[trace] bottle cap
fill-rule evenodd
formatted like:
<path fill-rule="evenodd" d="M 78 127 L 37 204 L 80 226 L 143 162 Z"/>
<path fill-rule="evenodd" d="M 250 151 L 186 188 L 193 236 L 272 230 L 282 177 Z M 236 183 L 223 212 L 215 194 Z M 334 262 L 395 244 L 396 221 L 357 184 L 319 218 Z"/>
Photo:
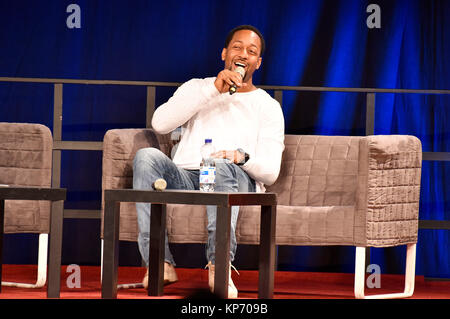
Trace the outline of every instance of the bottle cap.
<path fill-rule="evenodd" d="M 212 139 L 205 139 L 205 143 L 212 143 Z"/>

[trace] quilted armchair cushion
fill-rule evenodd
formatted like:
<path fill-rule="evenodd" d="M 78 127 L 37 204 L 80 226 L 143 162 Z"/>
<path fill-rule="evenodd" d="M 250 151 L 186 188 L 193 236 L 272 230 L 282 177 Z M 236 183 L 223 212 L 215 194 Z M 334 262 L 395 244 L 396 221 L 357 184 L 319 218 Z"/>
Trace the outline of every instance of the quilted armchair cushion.
<path fill-rule="evenodd" d="M 273 185 L 267 187 L 267 191 L 277 193 L 278 204 L 277 209 L 276 241 L 277 245 L 352 245 L 354 241 L 353 231 L 359 155 L 359 141 L 362 137 L 333 136 L 285 135 L 285 145 L 279 177 Z M 239 243 L 254 244 L 259 243 L 259 218 L 258 207 L 241 207 L 236 234 Z"/>
<path fill-rule="evenodd" d="M 38 124 L 18 123 L 0 123 L 0 184 L 23 186 L 34 186 L 51 187 L 51 181 L 52 149 L 53 145 L 51 132 L 46 126 Z M 4 229 L 5 233 L 48 233 L 49 225 L 50 203 L 47 201 L 23 201 L 19 200 L 9 201 L 5 201 L 5 225 Z"/>
<path fill-rule="evenodd" d="M 285 135 L 285 150 L 283 154 L 281 170 L 276 183 L 267 187 L 267 191 L 278 193 L 278 201 L 279 205 L 294 206 L 343 206 L 354 205 L 356 201 L 355 194 L 358 170 L 359 142 L 360 137 L 317 136 Z"/>

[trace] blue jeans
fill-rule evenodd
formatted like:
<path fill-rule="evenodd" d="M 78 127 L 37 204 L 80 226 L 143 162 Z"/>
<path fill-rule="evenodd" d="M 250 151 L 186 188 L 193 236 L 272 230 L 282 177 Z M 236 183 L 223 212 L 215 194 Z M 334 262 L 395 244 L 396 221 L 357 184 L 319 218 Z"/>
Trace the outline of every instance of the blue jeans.
<path fill-rule="evenodd" d="M 136 154 L 133 165 L 133 189 L 151 189 L 153 183 L 156 179 L 161 178 L 165 179 L 167 183 L 167 189 L 174 189 L 195 190 L 199 189 L 199 170 L 187 170 L 176 166 L 169 157 L 156 148 L 145 148 L 139 150 Z M 232 163 L 216 162 L 216 180 L 215 191 L 238 192 L 256 192 L 255 181 L 246 174 L 238 165 Z M 143 259 L 148 266 L 149 258 L 148 254 L 149 250 L 149 237 L 151 206 L 149 203 L 136 203 L 138 227 L 139 230 L 138 241 L 139 250 Z M 207 228 L 208 234 L 208 238 L 206 246 L 206 258 L 214 264 L 215 260 L 215 248 L 216 220 L 217 206 L 207 206 L 207 213 L 208 223 Z M 239 209 L 239 206 L 233 206 L 231 220 L 230 261 L 233 261 L 237 246 L 235 232 Z M 166 230 L 165 251 L 165 261 L 175 266 L 174 259 L 170 251 Z"/>

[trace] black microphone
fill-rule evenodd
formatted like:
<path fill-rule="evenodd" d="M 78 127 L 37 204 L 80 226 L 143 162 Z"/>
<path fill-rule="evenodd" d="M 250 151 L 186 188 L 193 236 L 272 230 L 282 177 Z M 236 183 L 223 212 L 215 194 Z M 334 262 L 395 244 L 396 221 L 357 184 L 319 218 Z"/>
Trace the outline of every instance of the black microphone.
<path fill-rule="evenodd" d="M 234 72 L 236 72 L 240 74 L 242 78 L 242 80 L 245 76 L 245 69 L 241 66 L 237 66 L 234 70 Z M 230 87 L 229 91 L 230 95 L 234 94 L 237 90 L 237 86 L 234 84 Z"/>

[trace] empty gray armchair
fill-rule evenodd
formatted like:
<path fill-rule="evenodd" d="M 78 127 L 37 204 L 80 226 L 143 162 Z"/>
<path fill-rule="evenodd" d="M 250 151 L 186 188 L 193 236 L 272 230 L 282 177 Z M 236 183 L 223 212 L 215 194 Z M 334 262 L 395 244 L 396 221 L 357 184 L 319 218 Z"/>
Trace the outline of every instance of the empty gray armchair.
<path fill-rule="evenodd" d="M 22 123 L 0 123 L 0 181 L 1 187 L 8 187 L 8 185 L 21 186 L 28 186 L 51 187 L 52 148 L 53 144 L 51 131 L 45 125 Z M 2 285 L 30 288 L 41 287 L 45 285 L 47 276 L 47 265 L 49 222 L 51 205 L 49 201 L 13 200 L 5 200 L 4 233 L 39 233 L 38 266 L 37 282 L 33 284 L 26 283 L 2 282 Z"/>

